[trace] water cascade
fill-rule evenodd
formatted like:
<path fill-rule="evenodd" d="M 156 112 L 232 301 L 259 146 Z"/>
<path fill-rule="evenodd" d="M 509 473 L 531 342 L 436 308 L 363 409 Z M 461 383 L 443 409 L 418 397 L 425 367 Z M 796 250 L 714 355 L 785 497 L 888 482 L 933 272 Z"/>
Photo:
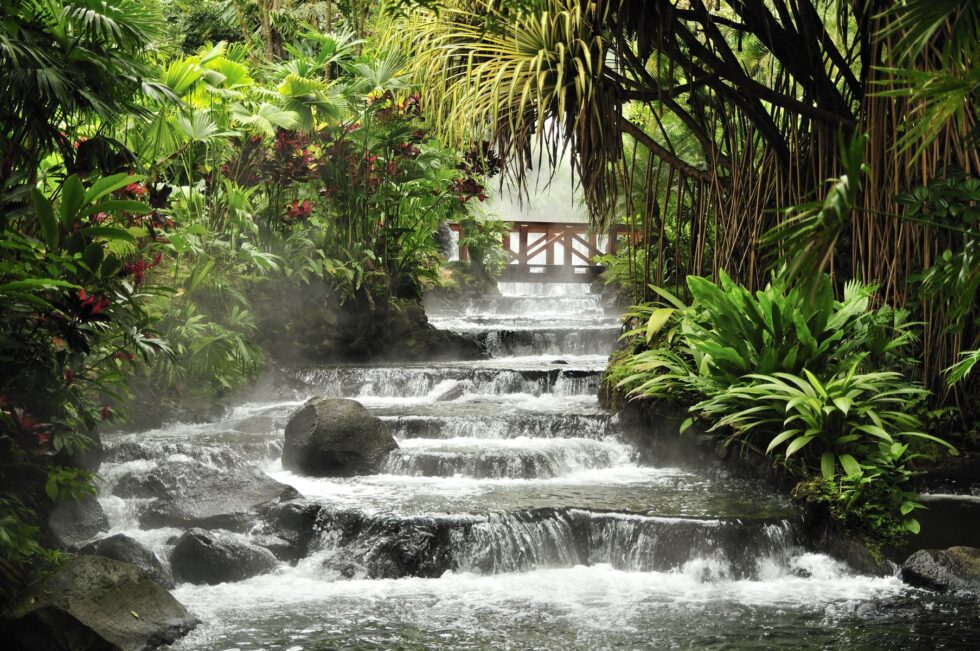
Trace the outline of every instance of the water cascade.
<path fill-rule="evenodd" d="M 171 425 L 163 429 L 110 437 L 101 499 L 115 533 L 124 533 L 149 546 L 165 564 L 177 537 L 189 526 L 226 529 L 239 540 L 271 549 L 281 561 L 273 572 L 219 585 L 178 584 L 175 595 L 205 622 L 175 646 L 180 649 L 467 648 L 792 648 L 881 648 L 922 645 L 954 647 L 980 633 L 980 610 L 975 601 L 911 590 L 894 577 L 861 576 L 831 558 L 805 550 L 800 534 L 800 515 L 790 502 L 761 485 L 713 473 L 643 464 L 619 434 L 615 416 L 598 407 L 595 390 L 619 328 L 586 284 L 500 284 L 501 295 L 472 300 L 430 318 L 436 326 L 477 336 L 492 357 L 484 361 L 298 368 L 287 370 L 301 389 L 235 407 L 219 423 Z M 310 395 L 352 397 L 388 423 L 401 448 L 389 456 L 383 474 L 342 479 L 305 477 L 283 470 L 280 459 L 285 421 Z M 287 486 L 290 501 L 256 506 L 259 496 L 284 489 L 269 478 Z M 245 486 L 223 496 L 222 485 Z M 182 505 L 185 496 L 208 504 Z"/>

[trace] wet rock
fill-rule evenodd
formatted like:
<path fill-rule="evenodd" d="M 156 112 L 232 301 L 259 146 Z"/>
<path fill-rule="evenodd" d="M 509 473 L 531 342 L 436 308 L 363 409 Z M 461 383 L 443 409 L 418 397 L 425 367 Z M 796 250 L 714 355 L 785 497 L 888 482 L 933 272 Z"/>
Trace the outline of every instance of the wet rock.
<path fill-rule="evenodd" d="M 291 281 L 275 281 L 261 284 L 256 290 L 256 318 L 260 321 L 259 335 L 261 345 L 273 358 L 286 363 L 308 364 L 312 361 L 327 362 L 341 361 L 345 362 L 381 359 L 392 361 L 411 361 L 461 359 L 478 359 L 486 357 L 484 351 L 473 338 L 435 328 L 428 323 L 418 298 L 400 298 L 392 302 L 375 300 L 362 293 L 342 303 L 328 282 L 320 281 L 300 285 Z"/>
<path fill-rule="evenodd" d="M 109 523 L 106 515 L 98 501 L 94 496 L 86 496 L 78 500 L 66 500 L 58 502 L 49 513 L 47 520 L 47 528 L 56 545 L 65 548 L 76 547 L 101 533 L 109 530 Z"/>
<path fill-rule="evenodd" d="M 82 547 L 78 550 L 80 554 L 96 555 L 131 564 L 142 570 L 154 580 L 162 586 L 169 589 L 174 587 L 174 580 L 171 572 L 160 561 L 152 551 L 135 540 L 123 534 L 118 534 L 94 541 Z"/>
<path fill-rule="evenodd" d="M 272 479 L 256 468 L 248 467 L 230 470 L 219 469 L 191 460 L 178 462 L 168 462 L 156 467 L 133 484 L 117 487 L 117 491 L 123 490 L 122 496 L 149 497 L 157 498 L 140 514 L 140 523 L 143 528 L 186 527 L 222 528 L 240 531 L 247 530 L 256 522 L 258 509 L 267 503 L 296 498 L 299 494 L 295 489 Z"/>
<path fill-rule="evenodd" d="M 92 649 L 119 650 L 143 650 L 169 644 L 184 635 L 199 622 L 162 587 L 136 566 L 99 556 L 79 556 L 60 567 L 57 571 L 38 582 L 14 609 L 12 618 L 2 636 L 6 649 L 42 649 L 79 651 Z"/>
<path fill-rule="evenodd" d="M 278 563 L 275 557 L 269 550 L 247 543 L 227 532 L 211 531 L 195 528 L 184 533 L 177 541 L 170 558 L 174 575 L 177 581 L 212 585 L 220 583 L 238 581 L 273 570 Z"/>
<path fill-rule="evenodd" d="M 383 421 L 372 415 L 359 403 L 353 400 L 336 398 L 316 398 L 309 401 L 291 417 L 286 427 L 282 464 L 285 468 L 316 476 L 348 476 L 376 473 L 380 471 L 389 452 L 398 447 Z"/>
<path fill-rule="evenodd" d="M 452 230 L 446 221 L 440 221 L 436 230 L 433 234 L 433 239 L 445 257 L 449 258 L 453 250 L 453 243 Z"/>
<path fill-rule="evenodd" d="M 473 389 L 473 382 L 466 380 L 457 383 L 435 399 L 438 402 L 446 402 L 456 400 L 462 397 L 468 391 Z"/>
<path fill-rule="evenodd" d="M 920 550 L 911 555 L 901 566 L 901 578 L 908 584 L 936 590 L 961 590 L 980 591 L 980 549 L 969 547 L 952 547 L 945 550 Z"/>
<path fill-rule="evenodd" d="M 318 503 L 301 499 L 290 501 L 270 504 L 262 508 L 261 512 L 264 522 L 261 536 L 257 538 L 256 543 L 269 549 L 281 560 L 292 561 L 305 557 L 309 552 L 311 544 L 316 534 L 316 521 L 322 507 Z M 274 541 L 275 547 L 264 544 L 265 536 Z M 281 541 L 285 541 L 289 547 L 281 547 Z"/>

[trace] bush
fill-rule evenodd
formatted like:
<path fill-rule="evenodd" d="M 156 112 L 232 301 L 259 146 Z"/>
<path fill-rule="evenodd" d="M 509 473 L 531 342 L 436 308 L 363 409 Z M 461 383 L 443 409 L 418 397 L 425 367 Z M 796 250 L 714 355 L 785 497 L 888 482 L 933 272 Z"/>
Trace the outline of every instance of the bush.
<path fill-rule="evenodd" d="M 814 294 L 807 295 L 776 280 L 754 294 L 722 274 L 720 287 L 698 276 L 687 278 L 693 302 L 690 307 L 660 288 L 653 288 L 667 303 L 635 306 L 628 316 L 641 324 L 626 335 L 654 346 L 626 357 L 621 369 L 609 375 L 632 397 L 667 398 L 686 404 L 693 418 L 705 418 L 713 429 L 730 428 L 728 443 L 738 443 L 767 455 L 784 448 L 783 465 L 798 479 L 822 478 L 821 493 L 837 518 L 856 522 L 884 538 L 894 539 L 897 531 L 918 532 L 918 523 L 909 514 L 919 506 L 905 488 L 913 473 L 909 465 L 927 446 L 952 446 L 924 432 L 916 411 L 930 394 L 901 375 L 913 366 L 907 351 L 914 338 L 904 312 L 885 307 L 870 309 L 874 287 L 848 282 L 841 301 L 835 300 L 831 280 L 826 275 L 813 282 Z"/>

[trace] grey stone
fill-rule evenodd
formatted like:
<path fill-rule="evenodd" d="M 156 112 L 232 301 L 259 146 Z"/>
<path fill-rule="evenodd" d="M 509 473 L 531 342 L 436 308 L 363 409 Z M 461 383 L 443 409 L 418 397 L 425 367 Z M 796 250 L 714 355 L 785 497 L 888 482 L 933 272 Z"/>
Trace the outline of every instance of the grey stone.
<path fill-rule="evenodd" d="M 140 523 L 144 528 L 181 527 L 223 528 L 241 531 L 249 529 L 257 520 L 256 511 L 262 506 L 272 502 L 291 499 L 300 496 L 295 489 L 272 479 L 256 468 L 248 467 L 229 470 L 220 469 L 195 461 L 170 461 L 158 466 L 145 475 L 119 484 L 116 493 L 124 496 L 157 498 L 140 514 Z"/>
<path fill-rule="evenodd" d="M 57 545 L 63 548 L 69 548 L 76 547 L 101 533 L 109 530 L 109 523 L 106 515 L 99 502 L 94 496 L 89 495 L 77 500 L 64 500 L 57 503 L 50 512 L 47 519 L 48 530 Z"/>
<path fill-rule="evenodd" d="M 184 533 L 177 541 L 170 557 L 174 575 L 177 581 L 212 585 L 220 583 L 238 581 L 273 570 L 279 562 L 269 550 L 248 543 L 227 532 L 211 531 L 195 528 Z"/>
<path fill-rule="evenodd" d="M 969 547 L 951 547 L 945 550 L 919 550 L 906 559 L 901 568 L 901 577 L 905 582 L 917 586 L 937 590 L 959 590 L 980 591 L 980 549 Z"/>
<path fill-rule="evenodd" d="M 399 447 L 382 421 L 368 412 L 361 404 L 353 400 L 337 398 L 314 398 L 309 401 L 291 417 L 286 427 L 282 464 L 285 468 L 316 476 L 349 476 L 379 472 L 389 452 Z"/>
<path fill-rule="evenodd" d="M 160 561 L 152 551 L 135 540 L 123 534 L 118 534 L 87 543 L 78 550 L 82 554 L 96 555 L 131 564 L 141 569 L 162 586 L 169 589 L 174 587 L 174 580 L 171 572 Z"/>
<path fill-rule="evenodd" d="M 133 565 L 100 556 L 80 556 L 67 562 L 55 572 L 36 583 L 14 609 L 12 618 L 3 634 L 5 648 L 79 651 L 100 650 L 123 651 L 150 649 L 172 643 L 199 623 L 176 599 L 144 572 Z"/>

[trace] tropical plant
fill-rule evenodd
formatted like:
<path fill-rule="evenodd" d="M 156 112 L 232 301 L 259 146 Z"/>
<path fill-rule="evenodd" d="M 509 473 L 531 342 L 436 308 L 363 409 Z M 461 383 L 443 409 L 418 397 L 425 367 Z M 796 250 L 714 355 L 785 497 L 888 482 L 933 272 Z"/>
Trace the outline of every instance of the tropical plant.
<path fill-rule="evenodd" d="M 0 182 L 6 182 L 12 170 L 29 171 L 32 175 L 44 155 L 57 149 L 71 172 L 78 153 L 71 146 L 77 135 L 70 131 L 83 118 L 111 122 L 123 116 L 146 113 L 138 100 L 141 93 L 150 93 L 162 98 L 171 96 L 167 87 L 153 81 L 147 57 L 153 41 L 160 33 L 161 21 L 156 10 L 134 0 L 44 0 L 36 2 L 21 0 L 3 0 L 0 6 L 0 95 L 5 99 L 0 105 L 0 150 L 6 162 L 0 170 Z"/>
<path fill-rule="evenodd" d="M 0 227 L 0 390 L 0 500 L 12 507 L 0 526 L 0 550 L 6 560 L 2 570 L 9 584 L 34 560 L 54 558 L 37 543 L 37 512 L 47 509 L 51 502 L 94 492 L 91 474 L 78 467 L 78 459 L 92 445 L 91 434 L 99 423 L 119 415 L 113 405 L 127 395 L 127 378 L 138 359 L 146 363 L 171 353 L 166 343 L 153 335 L 153 321 L 143 308 L 147 298 L 136 279 L 140 266 L 136 234 L 146 232 L 151 206 L 129 195 L 129 190 L 140 178 L 121 173 L 86 184 L 73 174 L 63 183 L 55 201 L 28 184 L 8 193 L 6 197 L 30 196 L 30 209 L 9 211 L 10 203 L 3 206 L 8 221 Z"/>
<path fill-rule="evenodd" d="M 674 325 L 662 340 L 669 344 L 638 352 L 626 365 L 635 372 L 623 379 L 623 386 L 630 386 L 632 396 L 657 397 L 684 388 L 702 393 L 705 381 L 721 387 L 737 384 L 744 375 L 782 372 L 800 375 L 805 368 L 817 373 L 836 368 L 855 359 L 872 368 L 902 369 L 908 365 L 907 346 L 915 339 L 903 312 L 884 307 L 872 312 L 869 308 L 875 287 L 853 282 L 846 284 L 842 301 L 835 301 L 832 281 L 825 274 L 814 283 L 815 294 L 808 296 L 799 288 L 789 288 L 778 278 L 754 294 L 721 273 L 720 287 L 701 277 L 689 276 L 687 281 L 694 303 L 689 307 L 664 289 L 655 288 L 670 304 L 633 307 L 628 317 L 642 319 L 641 331 L 649 345 L 667 324 Z"/>
<path fill-rule="evenodd" d="M 915 410 L 928 394 L 924 389 L 910 385 L 900 374 L 892 372 L 856 373 L 857 364 L 845 372 L 838 372 L 822 381 L 805 368 L 801 376 L 788 373 L 746 375 L 738 384 L 726 387 L 692 407 L 692 413 L 706 415 L 714 424 L 711 429 L 730 427 L 729 443 L 735 441 L 750 445 L 757 441 L 766 445 L 766 455 L 784 447 L 785 461 L 798 460 L 807 473 L 818 467 L 823 480 L 849 484 L 844 511 L 858 510 L 859 502 L 867 501 L 866 491 L 877 490 L 877 482 L 888 486 L 889 493 L 897 491 L 904 497 L 898 504 L 891 496 L 884 506 L 898 509 L 889 515 L 910 532 L 919 533 L 919 523 L 909 514 L 921 505 L 903 489 L 914 473 L 907 464 L 922 455 L 916 452 L 923 440 L 944 447 L 955 454 L 955 449 L 943 440 L 923 432 Z"/>

